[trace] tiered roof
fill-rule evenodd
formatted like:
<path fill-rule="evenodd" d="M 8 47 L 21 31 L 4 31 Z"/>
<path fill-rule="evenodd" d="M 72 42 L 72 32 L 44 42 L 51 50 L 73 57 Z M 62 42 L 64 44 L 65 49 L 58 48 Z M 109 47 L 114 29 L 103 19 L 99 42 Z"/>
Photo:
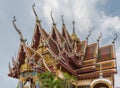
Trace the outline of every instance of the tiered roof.
<path fill-rule="evenodd" d="M 116 68 L 116 64 L 115 59 L 116 59 L 114 45 L 115 38 L 112 44 L 106 46 L 100 47 L 99 44 L 99 37 L 98 42 L 92 44 L 88 44 L 88 40 L 81 41 L 77 36 L 74 31 L 71 37 L 65 25 L 63 20 L 62 18 L 63 23 L 62 28 L 62 33 L 59 32 L 57 28 L 53 18 L 52 17 L 53 22 L 52 26 L 52 30 L 51 34 L 48 34 L 42 27 L 37 17 L 36 22 L 33 37 L 31 46 L 26 45 L 24 41 L 21 41 L 20 47 L 18 53 L 18 57 L 13 62 L 13 67 L 9 66 L 10 70 L 9 74 L 8 74 L 10 77 L 19 78 L 21 72 L 27 71 L 25 70 L 21 70 L 21 68 L 26 62 L 26 57 L 28 62 L 29 63 L 32 59 L 35 65 L 31 65 L 30 63 L 30 67 L 33 69 L 30 71 L 33 71 L 36 67 L 38 72 L 43 72 L 47 70 L 54 72 L 57 72 L 54 70 L 61 68 L 61 71 L 66 72 L 67 72 L 78 77 L 78 79 L 86 79 L 95 78 L 99 76 L 100 70 L 100 64 L 102 65 L 103 75 L 104 76 L 110 76 L 116 73 L 117 72 Z M 42 64 L 42 67 L 37 65 L 40 63 Z M 53 67 L 56 66 L 56 68 Z"/>

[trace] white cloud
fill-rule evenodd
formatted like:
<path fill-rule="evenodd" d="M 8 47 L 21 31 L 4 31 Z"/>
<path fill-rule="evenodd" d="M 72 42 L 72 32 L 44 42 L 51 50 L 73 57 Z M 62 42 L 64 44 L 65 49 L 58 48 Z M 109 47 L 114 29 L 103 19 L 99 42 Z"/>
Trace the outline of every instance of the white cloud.
<path fill-rule="evenodd" d="M 58 9 L 59 7 L 58 0 L 48 0 L 50 1 L 46 0 L 45 0 L 45 4 L 43 6 L 44 14 L 47 19 L 48 19 L 47 22 L 50 23 L 51 19 L 50 20 L 50 15 L 51 11 L 55 10 L 56 11 L 60 10 Z"/>
<path fill-rule="evenodd" d="M 67 26 L 70 32 L 72 31 L 72 22 L 73 18 L 76 22 L 76 31 L 80 33 L 78 34 L 83 36 L 84 38 L 90 29 L 91 30 L 94 26 L 97 30 L 101 31 L 99 30 L 103 31 L 102 32 L 107 30 L 107 26 L 106 28 L 103 28 L 103 27 L 105 23 L 108 18 L 105 19 L 104 17 L 107 17 L 104 12 L 102 12 L 99 8 L 102 4 L 106 3 L 106 0 L 91 0 L 93 1 L 85 0 L 75 0 L 77 1 L 71 0 L 64 0 L 66 1 L 62 0 L 58 1 L 59 0 L 51 0 L 49 1 L 45 0 L 44 4 L 43 5 L 43 9 L 46 22 L 49 23 L 49 27 L 51 27 L 51 23 L 50 12 L 53 11 L 53 16 L 58 25 L 58 28 L 61 28 L 61 15 L 64 14 L 64 18 L 67 25 L 71 25 L 71 26 Z M 117 27 L 116 25 L 115 27 Z M 105 14 L 102 14 L 103 13 Z"/>
<path fill-rule="evenodd" d="M 120 29 L 120 24 L 119 26 L 120 22 L 120 17 L 118 16 L 107 16 L 104 14 L 103 16 L 102 14 L 102 19 L 101 28 L 102 30 L 111 29 L 111 28 L 115 31 L 119 31 Z"/>
<path fill-rule="evenodd" d="M 61 24 L 59 24 L 61 22 L 60 18 L 62 17 L 60 17 L 63 13 L 65 17 L 65 20 L 66 24 L 71 25 L 73 19 L 75 19 L 76 23 L 76 31 L 80 32 L 82 34 L 86 32 L 86 33 L 94 27 L 98 30 L 96 31 L 100 30 L 99 31 L 107 33 L 109 30 L 107 29 L 111 28 L 116 31 L 118 31 L 120 28 L 119 24 L 120 22 L 120 18 L 118 16 L 112 17 L 113 16 L 108 16 L 100 9 L 100 5 L 101 6 L 105 3 L 107 3 L 107 0 L 90 0 L 92 1 L 86 0 L 68 0 L 70 1 L 66 0 L 59 0 L 61 1 L 55 0 L 49 0 L 51 1 L 45 0 L 44 4 L 43 5 L 43 9 L 46 22 L 48 22 L 50 27 L 51 27 L 51 23 L 50 12 L 53 11 L 53 15 L 55 20 L 58 24 L 59 29 L 60 28 L 59 25 L 61 26 Z M 71 32 L 71 27 L 72 26 L 68 27 Z"/>
<path fill-rule="evenodd" d="M 100 1 L 98 0 L 94 0 L 90 1 L 86 0 L 75 0 L 77 1 L 71 0 L 72 1 L 65 0 L 67 1 L 61 0 L 62 1 L 54 0 L 50 0 L 52 1 L 45 0 L 45 4 L 43 5 L 44 13 L 45 16 L 47 21 L 51 20 L 50 15 L 50 11 L 54 11 L 55 16 L 59 16 L 59 18 L 57 17 L 59 19 L 61 14 L 65 14 L 64 15 L 66 18 L 66 20 L 72 21 L 74 18 L 76 22 L 77 21 L 78 26 L 79 28 L 81 27 L 80 33 L 83 30 L 81 29 L 85 30 L 89 30 L 89 27 L 90 29 L 93 23 L 93 21 L 96 21 L 99 16 L 96 6 L 96 4 L 100 3 Z M 70 25 L 70 22 L 69 23 Z"/>

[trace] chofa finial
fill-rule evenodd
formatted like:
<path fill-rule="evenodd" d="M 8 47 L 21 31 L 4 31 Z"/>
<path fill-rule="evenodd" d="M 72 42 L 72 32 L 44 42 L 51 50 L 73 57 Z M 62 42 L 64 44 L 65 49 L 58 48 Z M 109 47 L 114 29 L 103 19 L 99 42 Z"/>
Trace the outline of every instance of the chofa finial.
<path fill-rule="evenodd" d="M 117 33 L 116 32 L 115 37 L 112 42 L 114 44 L 116 40 L 118 37 Z"/>
<path fill-rule="evenodd" d="M 102 35 L 101 31 L 100 34 L 97 40 L 99 42 L 102 36 Z"/>
<path fill-rule="evenodd" d="M 35 2 L 32 7 L 34 13 L 36 17 L 36 20 L 38 20 L 38 16 L 36 12 L 34 6 L 35 8 Z"/>
<path fill-rule="evenodd" d="M 53 12 L 51 10 L 51 18 L 53 22 L 53 24 L 55 24 L 52 14 Z"/>
<path fill-rule="evenodd" d="M 86 38 L 87 42 L 91 34 L 91 30 L 90 30 Z"/>
<path fill-rule="evenodd" d="M 17 27 L 15 23 L 16 21 L 15 15 L 13 18 L 13 25 L 15 29 L 20 36 L 20 41 L 23 42 L 24 42 L 23 35 L 22 37 L 22 33 Z"/>

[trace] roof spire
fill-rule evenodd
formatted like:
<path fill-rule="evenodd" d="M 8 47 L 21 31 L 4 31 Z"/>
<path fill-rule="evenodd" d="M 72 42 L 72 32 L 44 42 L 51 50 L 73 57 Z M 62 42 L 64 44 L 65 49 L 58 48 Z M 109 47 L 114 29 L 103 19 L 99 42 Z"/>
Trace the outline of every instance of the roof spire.
<path fill-rule="evenodd" d="M 102 35 L 101 31 L 100 34 L 97 40 L 99 46 L 99 42 L 102 36 Z"/>
<path fill-rule="evenodd" d="M 102 79 L 103 77 L 102 66 L 100 62 L 100 69 L 99 78 Z"/>
<path fill-rule="evenodd" d="M 51 10 L 51 18 L 53 22 L 54 26 L 55 24 L 52 14 L 53 12 Z"/>
<path fill-rule="evenodd" d="M 25 42 L 24 38 L 23 37 L 22 33 L 17 27 L 15 23 L 16 21 L 15 15 L 13 18 L 13 25 L 15 29 L 18 33 L 20 36 L 20 40 L 21 42 Z"/>
<path fill-rule="evenodd" d="M 88 43 L 88 40 L 91 34 L 91 30 L 90 30 L 86 38 L 86 39 Z"/>
<path fill-rule="evenodd" d="M 62 14 L 62 22 L 64 26 L 64 21 L 63 16 Z"/>
<path fill-rule="evenodd" d="M 73 34 L 75 34 L 75 21 L 73 20 L 72 24 L 73 22 Z"/>
<path fill-rule="evenodd" d="M 115 44 L 115 42 L 118 37 L 117 33 L 116 32 L 115 37 L 112 42 L 112 44 Z"/>
<path fill-rule="evenodd" d="M 36 17 L 37 22 L 38 20 L 38 16 L 36 12 L 34 6 L 35 8 L 35 2 L 32 7 L 34 13 Z"/>

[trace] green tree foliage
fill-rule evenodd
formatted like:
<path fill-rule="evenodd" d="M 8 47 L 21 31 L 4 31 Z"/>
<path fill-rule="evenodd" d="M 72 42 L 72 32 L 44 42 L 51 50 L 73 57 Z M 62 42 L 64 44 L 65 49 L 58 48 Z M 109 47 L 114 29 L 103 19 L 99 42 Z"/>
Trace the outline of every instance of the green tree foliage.
<path fill-rule="evenodd" d="M 40 82 L 40 88 L 72 88 L 71 85 L 72 81 L 75 80 L 77 79 L 73 76 L 68 74 L 69 73 L 64 73 L 63 76 L 64 74 L 64 79 L 61 79 L 56 76 L 56 75 L 51 72 L 47 71 L 48 72 L 41 73 L 38 75 Z"/>
<path fill-rule="evenodd" d="M 64 88 L 71 88 L 71 84 L 73 80 L 75 81 L 76 80 L 75 76 L 71 75 L 67 74 L 69 73 L 64 73 Z"/>
<path fill-rule="evenodd" d="M 41 83 L 40 82 L 41 88 L 64 88 L 63 85 L 63 81 L 55 76 L 54 74 L 48 71 L 49 72 L 40 73 L 39 75 L 39 79 Z"/>

